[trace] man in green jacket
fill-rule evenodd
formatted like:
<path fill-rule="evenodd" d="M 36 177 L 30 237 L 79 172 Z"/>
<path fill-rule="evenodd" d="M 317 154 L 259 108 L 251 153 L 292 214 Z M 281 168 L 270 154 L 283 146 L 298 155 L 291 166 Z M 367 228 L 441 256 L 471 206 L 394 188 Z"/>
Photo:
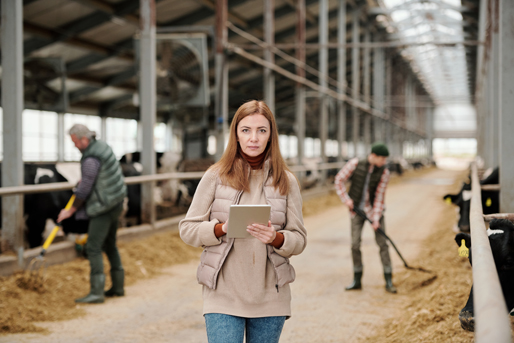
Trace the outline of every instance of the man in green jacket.
<path fill-rule="evenodd" d="M 74 300 L 79 303 L 104 303 L 104 296 L 124 296 L 124 271 L 116 244 L 116 233 L 118 226 L 118 218 L 122 210 L 123 201 L 126 195 L 126 188 L 119 163 L 110 147 L 104 142 L 96 139 L 96 133 L 88 129 L 85 125 L 76 124 L 70 128 L 69 133 L 74 144 L 82 152 L 81 165 L 81 180 L 75 191 L 76 198 L 72 208 L 68 210 L 62 209 L 56 221 L 60 222 L 75 214 L 77 219 L 89 219 L 88 238 L 86 249 L 91 268 L 90 277 L 91 292 L 84 297 Z M 112 288 L 104 293 L 105 279 L 103 267 L 102 250 L 106 252 L 111 268 Z"/>
<path fill-rule="evenodd" d="M 356 158 L 351 159 L 347 163 L 335 177 L 335 184 L 336 190 L 342 201 L 349 207 L 352 218 L 351 223 L 352 255 L 354 274 L 354 280 L 345 290 L 352 290 L 361 289 L 361 280 L 363 269 L 360 247 L 362 231 L 365 220 L 356 214 L 352 209 L 357 208 L 364 211 L 372 222 L 372 226 L 375 231 L 375 239 L 380 249 L 380 253 L 386 284 L 386 291 L 393 293 L 398 292 L 392 282 L 392 268 L 386 239 L 376 231 L 379 227 L 385 231 L 385 223 L 383 213 L 385 209 L 385 192 L 390 175 L 389 171 L 385 166 L 389 152 L 385 144 L 379 142 L 372 144 L 371 153 L 364 159 L 360 160 Z M 344 183 L 351 180 L 351 185 L 348 193 Z"/>

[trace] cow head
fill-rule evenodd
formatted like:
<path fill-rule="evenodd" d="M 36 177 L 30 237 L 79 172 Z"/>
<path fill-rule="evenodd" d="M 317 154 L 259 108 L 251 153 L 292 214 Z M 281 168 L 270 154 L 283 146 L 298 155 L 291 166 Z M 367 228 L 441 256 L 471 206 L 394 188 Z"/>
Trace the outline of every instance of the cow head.
<path fill-rule="evenodd" d="M 459 193 L 455 194 L 448 194 L 443 197 L 444 200 L 459 207 L 459 216 L 458 227 L 460 231 L 465 232 L 469 232 L 470 230 L 469 216 L 470 212 L 471 186 L 471 184 L 464 183 Z"/>
<path fill-rule="evenodd" d="M 495 219 L 490 222 L 490 226 L 487 232 L 493 256 L 497 269 L 506 270 L 514 270 L 514 224 L 508 220 L 502 219 Z M 471 244 L 471 236 L 467 233 L 459 233 L 455 236 L 455 240 L 458 246 L 461 246 L 463 240 L 467 248 L 470 249 L 469 256 L 470 263 L 472 263 Z"/>

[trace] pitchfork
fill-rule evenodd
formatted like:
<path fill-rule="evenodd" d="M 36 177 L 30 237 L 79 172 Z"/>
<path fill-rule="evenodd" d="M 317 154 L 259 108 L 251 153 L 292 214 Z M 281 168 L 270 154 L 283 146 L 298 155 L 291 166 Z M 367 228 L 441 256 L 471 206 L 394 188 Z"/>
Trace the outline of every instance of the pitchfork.
<path fill-rule="evenodd" d="M 48 248 L 53 241 L 58 231 L 61 227 L 63 226 L 59 223 L 55 225 L 50 234 L 45 241 L 42 247 L 40 254 L 33 258 L 29 264 L 28 268 L 29 272 L 29 276 L 27 281 L 27 286 L 33 286 L 30 288 L 38 288 L 43 284 L 44 280 L 44 275 L 46 268 L 46 262 L 44 257 Z M 65 208 L 67 211 L 71 208 L 75 199 L 75 195 L 73 194 L 67 204 Z"/>

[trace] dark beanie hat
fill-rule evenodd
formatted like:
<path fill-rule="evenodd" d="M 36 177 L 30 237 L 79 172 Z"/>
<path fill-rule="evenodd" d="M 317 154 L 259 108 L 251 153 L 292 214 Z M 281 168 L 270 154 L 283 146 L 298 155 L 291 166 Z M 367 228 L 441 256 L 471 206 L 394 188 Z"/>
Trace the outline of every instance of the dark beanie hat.
<path fill-rule="evenodd" d="M 389 152 L 387 147 L 384 143 L 380 142 L 377 142 L 372 145 L 371 152 L 372 153 L 376 154 L 378 156 L 385 156 L 385 157 L 389 156 Z"/>

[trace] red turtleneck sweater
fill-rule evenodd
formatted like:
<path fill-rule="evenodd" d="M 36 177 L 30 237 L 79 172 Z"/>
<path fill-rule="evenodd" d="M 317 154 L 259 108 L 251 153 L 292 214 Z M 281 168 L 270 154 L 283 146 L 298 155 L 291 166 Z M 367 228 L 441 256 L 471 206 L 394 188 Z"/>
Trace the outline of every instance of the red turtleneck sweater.
<path fill-rule="evenodd" d="M 253 170 L 257 170 L 262 168 L 263 164 L 264 164 L 265 152 L 264 152 L 257 156 L 253 157 L 247 155 L 241 151 L 240 152 L 241 154 L 250 165 Z M 276 232 L 276 236 L 274 240 L 270 244 L 278 249 L 283 245 L 284 240 L 284 236 L 281 232 Z M 222 229 L 223 223 L 219 223 L 215 225 L 214 232 L 217 238 L 218 238 L 226 234 Z"/>

